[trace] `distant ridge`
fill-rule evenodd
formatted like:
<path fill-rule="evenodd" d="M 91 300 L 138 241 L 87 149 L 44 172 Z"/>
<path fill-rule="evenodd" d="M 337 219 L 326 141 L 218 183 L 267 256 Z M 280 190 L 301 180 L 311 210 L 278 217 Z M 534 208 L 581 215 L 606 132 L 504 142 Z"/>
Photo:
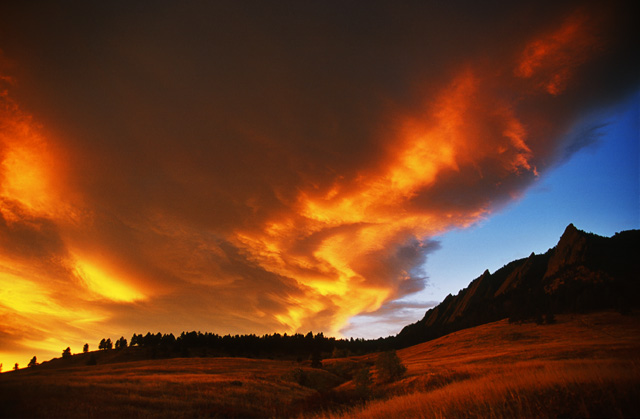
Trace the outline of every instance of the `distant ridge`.
<path fill-rule="evenodd" d="M 582 231 L 570 224 L 565 230 L 556 246 L 540 256 L 532 253 L 529 257 L 511 262 L 492 274 L 487 270 L 455 296 L 449 295 L 437 306 L 429 310 L 421 320 L 404 328 L 396 337 L 396 346 L 404 347 L 427 341 L 458 330 L 506 318 L 515 321 L 535 320 L 539 322 L 553 321 L 553 314 L 561 313 L 582 312 L 605 309 L 618 309 L 622 314 L 640 306 L 640 230 L 631 230 L 618 233 L 609 238 Z"/>
<path fill-rule="evenodd" d="M 323 333 L 254 335 L 218 335 L 214 333 L 190 331 L 178 335 L 147 332 L 133 335 L 128 346 L 125 338 L 124 346 L 52 359 L 33 367 L 39 370 L 172 358 L 207 357 L 238 357 L 292 360 L 312 366 L 315 359 L 324 356 L 341 357 L 350 354 L 363 354 L 407 347 L 443 336 L 455 331 L 500 320 L 553 322 L 553 314 L 615 309 L 624 314 L 640 306 L 640 230 L 625 231 L 608 238 L 578 230 L 571 224 L 566 229 L 557 245 L 540 256 L 533 253 L 528 257 L 511 262 L 492 274 L 487 270 L 455 296 L 450 295 L 440 304 L 426 313 L 423 319 L 406 327 L 397 335 L 372 340 L 325 337 Z"/>

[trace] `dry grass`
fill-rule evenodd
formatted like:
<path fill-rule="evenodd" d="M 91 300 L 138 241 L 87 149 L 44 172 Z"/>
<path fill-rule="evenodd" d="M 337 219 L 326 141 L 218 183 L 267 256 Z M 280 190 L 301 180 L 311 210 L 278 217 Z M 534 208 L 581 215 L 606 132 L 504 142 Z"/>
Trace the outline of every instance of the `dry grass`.
<path fill-rule="evenodd" d="M 330 412 L 319 416 L 325 418 L 439 418 L 472 417 L 495 418 L 532 417 L 640 417 L 640 322 L 637 316 L 624 317 L 614 313 L 600 313 L 584 316 L 561 316 L 557 325 L 539 326 L 531 324 L 511 325 L 504 321 L 458 332 L 434 341 L 412 347 L 399 352 L 401 359 L 408 367 L 407 376 L 403 380 L 383 389 L 386 393 L 382 399 L 340 413 Z"/>
<path fill-rule="evenodd" d="M 50 370 L 26 370 L 19 374 L 6 374 L 0 382 L 1 401 L 5 416 L 36 417 L 263 417 L 285 416 L 296 412 L 296 405 L 302 403 L 316 392 L 313 388 L 303 387 L 293 380 L 291 372 L 301 367 L 290 362 L 233 358 L 205 358 L 201 359 L 172 359 Z M 302 368 L 310 375 L 316 375 L 316 382 L 331 379 L 328 372 Z"/>
<path fill-rule="evenodd" d="M 402 350 L 397 353 L 408 368 L 405 378 L 392 384 L 374 384 L 370 393 L 372 400 L 365 404 L 354 398 L 354 384 L 338 377 L 364 363 L 373 364 L 376 354 L 335 360 L 325 360 L 326 370 L 310 369 L 293 362 L 231 358 L 195 358 L 141 361 L 115 364 L 61 368 L 36 368 L 0 374 L 0 417 L 301 417 L 345 418 L 486 417 L 492 418 L 577 416 L 582 417 L 640 417 L 640 315 L 622 316 L 616 313 L 598 313 L 581 316 L 559 316 L 556 325 L 537 326 L 533 324 L 513 325 L 503 321 L 457 332 L 433 341 Z M 377 374 L 374 368 L 372 374 L 375 383 Z"/>
<path fill-rule="evenodd" d="M 470 418 L 559 417 L 636 417 L 640 414 L 637 398 L 640 392 L 638 365 L 612 362 L 593 363 L 589 362 L 554 361 L 542 363 L 533 361 L 519 364 L 506 374 L 498 373 L 454 381 L 434 389 L 411 392 L 385 400 L 372 402 L 363 407 L 337 414 L 333 413 L 320 416 L 324 418 Z"/>

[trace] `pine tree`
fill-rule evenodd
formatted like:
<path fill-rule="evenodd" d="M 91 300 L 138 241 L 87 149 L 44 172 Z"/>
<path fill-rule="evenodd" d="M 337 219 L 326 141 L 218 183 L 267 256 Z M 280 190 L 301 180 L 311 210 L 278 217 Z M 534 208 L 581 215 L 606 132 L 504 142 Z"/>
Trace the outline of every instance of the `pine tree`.
<path fill-rule="evenodd" d="M 127 346 L 127 340 L 123 337 L 122 337 L 116 341 L 115 344 L 115 348 L 118 349 L 126 348 Z"/>

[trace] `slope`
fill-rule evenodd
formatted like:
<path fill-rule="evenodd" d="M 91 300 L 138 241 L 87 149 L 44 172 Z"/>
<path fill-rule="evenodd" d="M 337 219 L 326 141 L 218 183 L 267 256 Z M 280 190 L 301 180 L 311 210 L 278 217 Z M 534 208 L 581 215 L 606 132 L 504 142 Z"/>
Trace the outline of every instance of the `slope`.
<path fill-rule="evenodd" d="M 640 262 L 637 257 L 640 252 L 640 231 L 636 230 L 618 233 L 609 239 L 579 230 L 570 223 L 555 247 L 540 255 L 532 254 L 527 258 L 513 261 L 492 274 L 488 270 L 455 296 L 450 295 L 440 304 L 426 313 L 423 319 L 406 327 L 398 334 L 396 343 L 398 347 L 405 347 L 439 337 L 454 331 L 506 318 L 517 321 L 536 319 L 542 320 L 543 316 L 548 314 L 585 312 L 613 308 L 623 312 L 640 305 Z"/>
<path fill-rule="evenodd" d="M 585 314 L 558 315 L 558 322 L 552 325 L 514 324 L 504 320 L 458 331 L 437 339 L 398 351 L 401 360 L 408 367 L 406 375 L 402 380 L 377 390 L 383 397 L 364 406 L 349 409 L 340 413 L 324 414 L 323 418 L 352 418 L 489 417 L 500 418 L 525 417 L 639 417 L 640 410 L 640 318 L 637 314 L 624 316 L 610 311 Z"/>

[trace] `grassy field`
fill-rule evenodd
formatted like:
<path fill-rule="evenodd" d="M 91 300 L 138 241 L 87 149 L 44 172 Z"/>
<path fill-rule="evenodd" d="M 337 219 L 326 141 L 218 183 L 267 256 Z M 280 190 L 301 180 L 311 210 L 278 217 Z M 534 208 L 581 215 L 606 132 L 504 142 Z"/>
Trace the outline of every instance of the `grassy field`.
<path fill-rule="evenodd" d="M 7 417 L 222 417 L 281 417 L 300 412 L 304 401 L 316 393 L 316 389 L 299 385 L 295 375 L 301 371 L 313 377 L 318 386 L 333 387 L 337 379 L 326 371 L 300 366 L 293 362 L 231 358 L 183 358 L 43 370 L 36 368 L 2 374 L 0 381 L 0 415 Z"/>
<path fill-rule="evenodd" d="M 399 356 L 409 369 L 402 380 L 377 390 L 384 395 L 364 406 L 321 415 L 325 418 L 421 418 L 484 417 L 493 418 L 537 417 L 640 417 L 640 319 L 637 315 L 623 316 L 616 313 L 599 313 L 587 315 L 559 316 L 556 324 L 542 326 L 530 323 L 512 325 L 505 320 L 451 334 L 436 340 L 398 351 Z"/>
<path fill-rule="evenodd" d="M 391 383 L 378 383 L 376 370 L 372 368 L 372 382 L 365 393 L 357 392 L 350 376 L 363 365 L 372 366 L 377 355 L 324 360 L 324 369 L 314 369 L 294 362 L 235 358 L 194 358 L 140 361 L 114 364 L 60 368 L 34 368 L 0 374 L 0 416 L 7 417 L 308 417 L 332 418 L 497 417 L 640 417 L 640 315 L 623 316 L 614 312 L 584 315 L 559 316 L 554 325 L 509 324 L 506 320 L 454 333 L 436 340 L 398 351 L 399 357 L 408 370 L 401 380 Z"/>

